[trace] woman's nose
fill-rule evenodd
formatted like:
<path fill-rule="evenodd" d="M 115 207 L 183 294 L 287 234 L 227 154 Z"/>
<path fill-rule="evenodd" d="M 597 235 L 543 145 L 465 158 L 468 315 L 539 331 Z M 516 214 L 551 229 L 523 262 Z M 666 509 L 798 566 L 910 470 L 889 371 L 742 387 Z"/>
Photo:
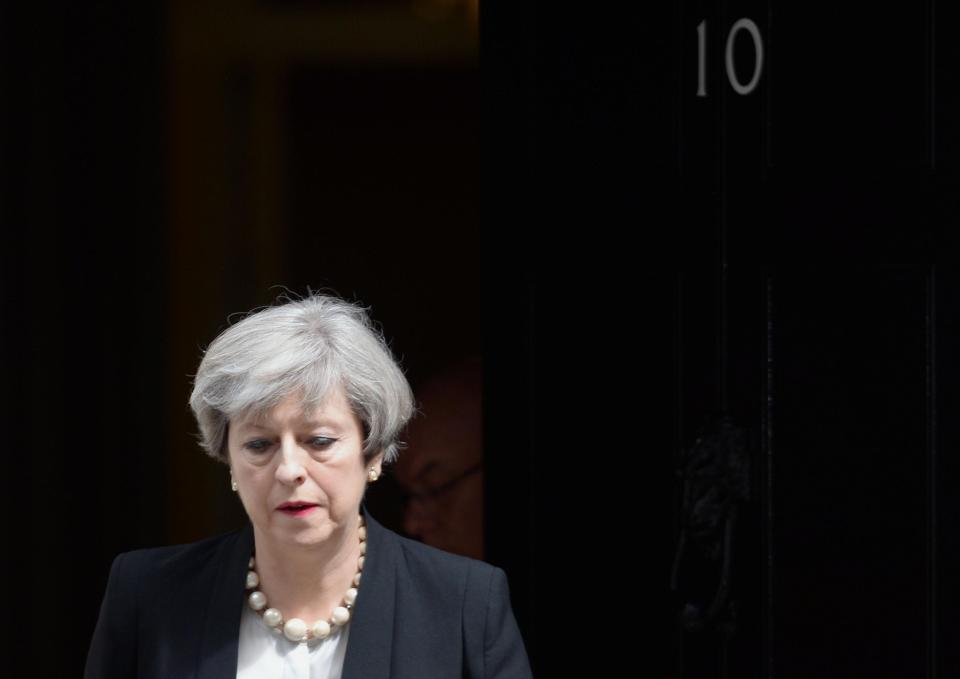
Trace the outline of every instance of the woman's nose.
<path fill-rule="evenodd" d="M 284 482 L 290 483 L 294 482 L 301 483 L 304 479 L 306 474 L 302 458 L 304 453 L 296 441 L 290 438 L 281 439 L 280 446 L 280 461 L 278 465 L 276 474 L 278 479 Z"/>

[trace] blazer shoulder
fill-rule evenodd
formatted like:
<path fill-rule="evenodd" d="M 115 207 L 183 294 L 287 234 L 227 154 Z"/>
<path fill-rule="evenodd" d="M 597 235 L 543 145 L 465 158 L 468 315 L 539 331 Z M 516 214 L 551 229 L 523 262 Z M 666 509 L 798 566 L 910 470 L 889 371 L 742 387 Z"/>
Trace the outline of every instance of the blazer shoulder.
<path fill-rule="evenodd" d="M 434 572 L 438 574 L 453 574 L 464 575 L 474 568 L 482 570 L 495 568 L 486 562 L 473 558 L 445 551 L 410 538 L 394 533 L 405 563 L 412 568 L 418 569 L 426 572 Z"/>
<path fill-rule="evenodd" d="M 411 581 L 443 591 L 449 596 L 455 594 L 462 601 L 468 601 L 473 598 L 485 596 L 496 573 L 502 569 L 481 560 L 445 551 L 395 533 L 401 558 L 401 563 Z"/>
<path fill-rule="evenodd" d="M 205 566 L 215 565 L 218 556 L 225 543 L 235 540 L 242 529 L 237 529 L 189 543 L 184 543 L 162 546 L 140 548 L 121 553 L 118 557 L 123 557 L 125 569 L 129 577 L 140 579 L 147 577 L 155 577 L 177 581 L 195 574 Z"/>

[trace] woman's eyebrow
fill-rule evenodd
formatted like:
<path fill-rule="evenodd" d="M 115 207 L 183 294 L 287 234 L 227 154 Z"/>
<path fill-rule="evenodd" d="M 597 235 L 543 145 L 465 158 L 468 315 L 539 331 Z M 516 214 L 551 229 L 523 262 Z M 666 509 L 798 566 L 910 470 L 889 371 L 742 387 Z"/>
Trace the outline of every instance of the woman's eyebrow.
<path fill-rule="evenodd" d="M 315 428 L 324 426 L 328 427 L 335 432 L 339 433 L 341 431 L 342 427 L 340 423 L 334 420 L 321 420 L 317 422 L 310 421 L 305 423 L 306 426 L 310 428 Z"/>
<path fill-rule="evenodd" d="M 322 419 L 318 421 L 302 421 L 303 426 L 309 428 L 324 426 L 328 426 L 339 431 L 340 427 L 339 423 L 333 420 Z M 248 423 L 241 423 L 239 427 L 241 429 L 270 429 L 272 425 L 265 423 L 250 422 Z"/>

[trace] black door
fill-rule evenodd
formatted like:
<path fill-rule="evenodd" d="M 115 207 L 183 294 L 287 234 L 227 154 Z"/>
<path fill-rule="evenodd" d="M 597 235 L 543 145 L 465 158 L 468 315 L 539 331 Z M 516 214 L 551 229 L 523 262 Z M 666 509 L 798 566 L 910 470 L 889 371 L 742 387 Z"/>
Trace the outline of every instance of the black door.
<path fill-rule="evenodd" d="M 518 607 L 538 676 L 556 676 L 575 665 L 600 668 L 615 657 L 617 673 L 656 677 L 952 677 L 960 674 L 958 591 L 957 427 L 954 416 L 960 384 L 960 277 L 957 228 L 960 196 L 957 55 L 946 10 L 933 2 L 864 7 L 685 2 L 674 5 L 560 8 L 497 2 L 485 4 L 482 54 L 485 88 L 489 362 L 492 402 L 512 405 L 487 412 L 491 430 L 503 444 L 504 470 L 519 469 L 523 483 L 491 480 L 503 516 L 518 519 L 523 540 L 501 547 L 517 562 Z"/>

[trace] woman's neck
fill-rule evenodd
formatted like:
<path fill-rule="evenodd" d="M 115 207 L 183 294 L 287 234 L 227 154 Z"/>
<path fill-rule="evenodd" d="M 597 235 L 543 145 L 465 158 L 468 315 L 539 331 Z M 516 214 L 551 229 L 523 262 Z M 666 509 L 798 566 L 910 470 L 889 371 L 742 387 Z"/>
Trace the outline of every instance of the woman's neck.
<path fill-rule="evenodd" d="M 268 606 L 279 609 L 285 620 L 295 617 L 303 618 L 308 625 L 319 619 L 328 619 L 335 607 L 340 605 L 346 590 L 353 586 L 353 579 L 357 572 L 360 553 L 358 522 L 355 518 L 353 523 L 341 531 L 333 533 L 324 543 L 308 546 L 277 542 L 259 534 L 255 527 L 256 569 L 260 579 L 259 589 L 266 595 Z"/>

